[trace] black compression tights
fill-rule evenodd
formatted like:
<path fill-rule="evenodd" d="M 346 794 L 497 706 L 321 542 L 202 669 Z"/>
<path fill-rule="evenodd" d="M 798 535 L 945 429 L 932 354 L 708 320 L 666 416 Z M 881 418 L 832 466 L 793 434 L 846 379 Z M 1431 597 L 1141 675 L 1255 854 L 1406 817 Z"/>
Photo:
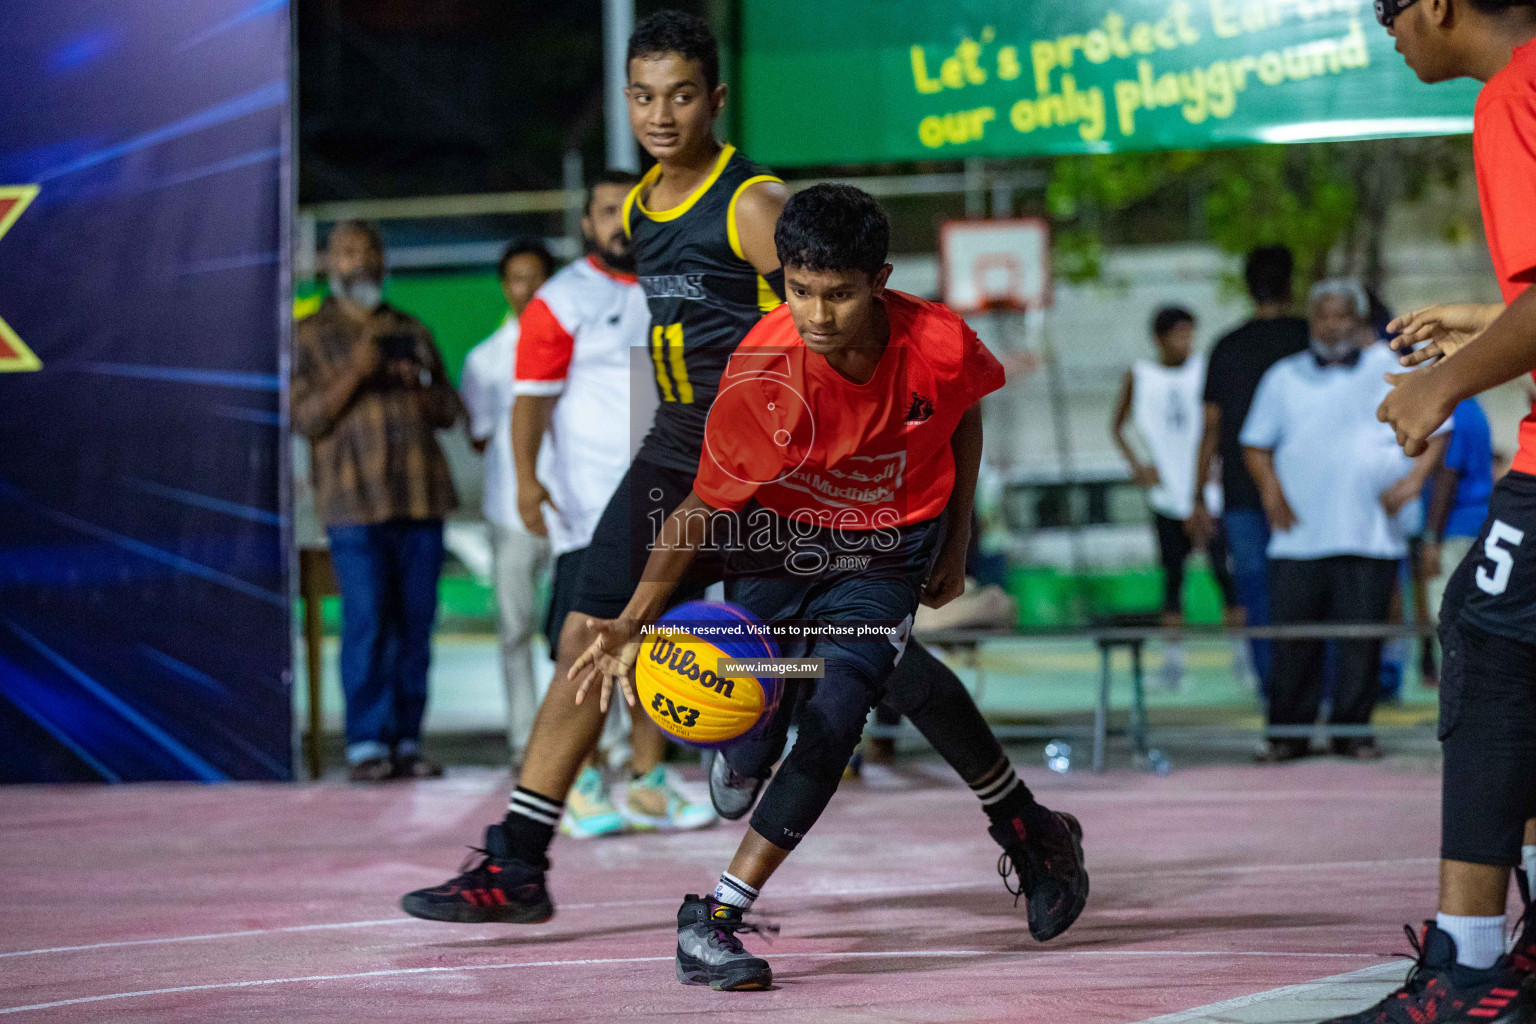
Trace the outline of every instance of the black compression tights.
<path fill-rule="evenodd" d="M 799 728 L 797 741 L 766 790 L 752 820 L 752 828 L 775 845 L 792 850 L 826 807 L 862 734 L 865 718 L 878 693 L 873 682 L 853 665 L 828 660 L 827 676 L 802 695 L 795 712 Z M 957 675 L 916 642 L 910 643 L 885 688 L 885 702 L 908 717 L 935 749 L 968 784 L 984 777 L 1004 760 L 1004 752 Z M 733 769 L 744 774 L 764 775 L 782 750 L 789 717 L 785 712 L 762 738 L 729 748 L 727 758 Z"/>
<path fill-rule="evenodd" d="M 995 768 L 1004 755 L 1003 750 L 969 693 L 954 672 L 919 643 L 911 641 L 886 686 L 885 703 L 908 718 L 934 749 L 968 785 Z"/>

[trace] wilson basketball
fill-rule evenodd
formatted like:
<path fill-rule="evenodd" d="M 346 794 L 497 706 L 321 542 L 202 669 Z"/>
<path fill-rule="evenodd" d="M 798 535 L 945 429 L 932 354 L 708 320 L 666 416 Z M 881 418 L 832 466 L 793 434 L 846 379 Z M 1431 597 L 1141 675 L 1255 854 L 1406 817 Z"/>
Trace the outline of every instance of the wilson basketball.
<path fill-rule="evenodd" d="M 634 675 L 639 702 L 651 719 L 668 735 L 686 745 L 703 748 L 721 747 L 751 732 L 777 706 L 783 687 L 782 679 L 770 676 L 721 678 L 717 672 L 719 659 L 777 658 L 776 643 L 762 631 L 761 623 L 747 611 L 729 603 L 694 601 L 668 611 L 657 623 L 654 631 L 643 639 Z"/>

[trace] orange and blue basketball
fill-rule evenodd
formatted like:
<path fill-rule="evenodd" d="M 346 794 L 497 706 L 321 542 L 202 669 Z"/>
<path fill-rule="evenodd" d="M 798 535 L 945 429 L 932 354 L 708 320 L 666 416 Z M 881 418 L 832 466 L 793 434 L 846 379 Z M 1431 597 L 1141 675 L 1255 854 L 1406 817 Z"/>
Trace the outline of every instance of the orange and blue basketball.
<path fill-rule="evenodd" d="M 724 602 L 692 601 L 678 606 L 659 618 L 654 631 L 644 637 L 633 677 L 641 706 L 662 731 L 685 745 L 700 748 L 722 747 L 752 732 L 776 708 L 783 690 L 783 679 L 774 676 L 721 678 L 716 671 L 721 658 L 742 659 L 777 658 L 779 649 L 758 620 L 742 608 Z"/>

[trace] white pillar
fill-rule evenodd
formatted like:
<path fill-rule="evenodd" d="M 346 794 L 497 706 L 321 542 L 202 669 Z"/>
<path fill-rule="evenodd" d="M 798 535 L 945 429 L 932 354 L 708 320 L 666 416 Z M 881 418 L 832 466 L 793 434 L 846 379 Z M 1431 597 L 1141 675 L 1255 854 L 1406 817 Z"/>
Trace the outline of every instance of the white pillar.
<path fill-rule="evenodd" d="M 300 212 L 295 215 L 293 237 L 294 250 L 292 268 L 294 280 L 298 282 L 316 278 L 318 271 L 318 229 L 316 220 L 312 214 Z"/>
<path fill-rule="evenodd" d="M 965 185 L 965 216 L 971 219 L 979 219 L 985 217 L 986 189 L 986 178 L 985 163 L 982 158 L 972 157 L 964 159 L 963 170 Z"/>
<path fill-rule="evenodd" d="M 567 238 L 577 247 L 576 251 L 580 253 L 583 242 L 582 232 L 584 176 L 582 155 L 580 149 L 572 148 L 564 154 L 562 167 L 563 187 L 567 193 L 567 198 L 564 211 L 564 227 Z"/>
<path fill-rule="evenodd" d="M 605 54 L 605 74 L 604 78 L 607 168 L 635 172 L 639 170 L 638 150 L 629 126 L 624 90 L 627 83 L 626 50 L 634 25 L 634 0 L 604 0 L 603 15 Z"/>

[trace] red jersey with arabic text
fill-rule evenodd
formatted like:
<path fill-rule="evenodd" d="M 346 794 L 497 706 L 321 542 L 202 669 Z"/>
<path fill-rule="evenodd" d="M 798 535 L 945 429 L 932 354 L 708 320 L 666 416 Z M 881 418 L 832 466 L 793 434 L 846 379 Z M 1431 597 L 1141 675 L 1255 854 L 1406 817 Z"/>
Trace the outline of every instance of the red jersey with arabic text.
<path fill-rule="evenodd" d="M 786 303 L 764 318 L 743 340 L 729 361 L 707 423 L 694 491 L 712 508 L 740 510 L 753 500 L 781 516 L 846 529 L 873 529 L 926 521 L 943 513 L 956 477 L 950 441 L 963 414 L 985 395 L 1004 385 L 1004 369 L 968 326 L 947 307 L 888 289 L 883 296 L 891 337 L 870 381 L 859 385 L 847 379 L 801 341 Z"/>

